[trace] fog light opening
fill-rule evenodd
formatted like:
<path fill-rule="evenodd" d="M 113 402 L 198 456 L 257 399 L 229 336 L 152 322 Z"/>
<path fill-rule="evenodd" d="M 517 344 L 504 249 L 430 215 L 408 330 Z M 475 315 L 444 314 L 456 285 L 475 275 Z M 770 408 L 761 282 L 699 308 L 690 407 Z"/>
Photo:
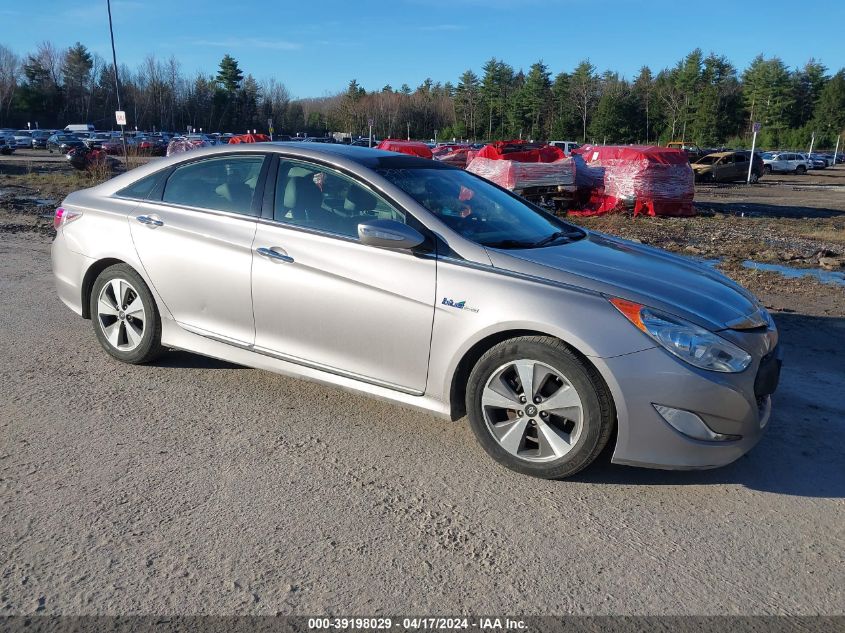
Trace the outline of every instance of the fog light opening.
<path fill-rule="evenodd" d="M 702 441 L 723 442 L 741 439 L 741 436 L 737 435 L 724 434 L 714 432 L 699 416 L 692 412 L 663 405 L 653 404 L 654 408 L 669 425 L 680 433 L 690 438 Z"/>

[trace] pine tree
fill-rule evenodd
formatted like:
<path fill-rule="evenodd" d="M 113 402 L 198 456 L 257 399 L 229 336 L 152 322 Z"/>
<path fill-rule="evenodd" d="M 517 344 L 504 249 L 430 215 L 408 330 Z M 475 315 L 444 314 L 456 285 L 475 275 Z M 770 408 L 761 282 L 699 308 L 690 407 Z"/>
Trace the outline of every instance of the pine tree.
<path fill-rule="evenodd" d="M 243 74 L 239 67 L 238 63 L 231 55 L 227 54 L 221 60 L 216 80 L 226 93 L 230 95 L 234 95 L 243 80 Z"/>

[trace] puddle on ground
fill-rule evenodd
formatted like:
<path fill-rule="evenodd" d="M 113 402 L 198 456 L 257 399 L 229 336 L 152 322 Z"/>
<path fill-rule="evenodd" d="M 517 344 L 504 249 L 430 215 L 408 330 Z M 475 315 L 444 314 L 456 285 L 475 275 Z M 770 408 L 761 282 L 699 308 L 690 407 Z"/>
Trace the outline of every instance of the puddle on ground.
<path fill-rule="evenodd" d="M 808 277 L 812 277 L 823 283 L 839 285 L 845 287 L 845 273 L 834 271 L 829 271 L 813 268 L 806 269 L 789 267 L 784 265 L 763 263 L 746 260 L 742 264 L 745 268 L 776 272 L 787 278 L 791 278 L 798 279 Z"/>
<path fill-rule="evenodd" d="M 750 260 L 746 260 L 742 262 L 742 266 L 746 268 L 772 272 L 776 272 L 787 278 L 799 279 L 801 278 L 812 277 L 823 283 L 833 284 L 845 287 L 845 273 L 836 271 L 828 271 L 816 268 L 797 268 L 779 264 L 772 264 L 757 262 Z M 699 262 L 711 267 L 715 268 L 721 263 L 721 259 L 712 259 L 696 258 Z"/>

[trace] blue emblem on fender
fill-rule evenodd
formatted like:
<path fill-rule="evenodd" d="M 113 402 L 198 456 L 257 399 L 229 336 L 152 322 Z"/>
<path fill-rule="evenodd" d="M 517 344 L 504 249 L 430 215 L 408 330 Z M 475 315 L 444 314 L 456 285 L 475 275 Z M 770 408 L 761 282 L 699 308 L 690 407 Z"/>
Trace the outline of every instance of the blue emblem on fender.
<path fill-rule="evenodd" d="M 478 308 L 468 307 L 465 300 L 457 301 L 444 297 L 442 300 L 442 305 L 455 308 L 460 310 L 464 310 L 475 313 L 479 312 Z"/>
<path fill-rule="evenodd" d="M 459 309 L 464 309 L 466 303 L 465 301 L 455 302 L 454 300 L 443 297 L 442 304 L 447 306 L 452 307 Z"/>

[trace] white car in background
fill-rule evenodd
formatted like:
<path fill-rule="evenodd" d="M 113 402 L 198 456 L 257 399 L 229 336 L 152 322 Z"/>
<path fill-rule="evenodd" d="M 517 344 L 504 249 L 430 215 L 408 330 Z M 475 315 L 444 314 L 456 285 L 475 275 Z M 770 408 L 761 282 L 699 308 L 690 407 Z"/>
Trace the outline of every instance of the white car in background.
<path fill-rule="evenodd" d="M 766 152 L 762 154 L 764 166 L 764 174 L 779 173 L 788 173 L 803 174 L 807 172 L 809 168 L 809 164 L 805 155 L 795 152 Z"/>
<path fill-rule="evenodd" d="M 566 156 L 570 156 L 572 150 L 577 149 L 581 146 L 579 143 L 572 141 L 549 141 L 549 145 L 557 147 L 563 151 Z"/>
<path fill-rule="evenodd" d="M 14 133 L 14 137 L 17 148 L 21 148 L 30 149 L 33 147 L 33 138 L 30 130 L 19 130 Z"/>

